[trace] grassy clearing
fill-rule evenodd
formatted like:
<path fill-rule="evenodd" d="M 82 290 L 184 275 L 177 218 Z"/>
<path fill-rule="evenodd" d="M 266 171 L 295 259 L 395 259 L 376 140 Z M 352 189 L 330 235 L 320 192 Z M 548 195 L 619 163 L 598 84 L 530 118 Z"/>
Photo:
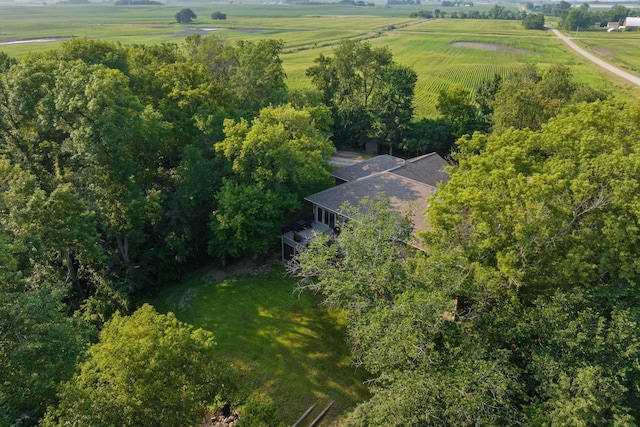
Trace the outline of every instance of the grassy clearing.
<path fill-rule="evenodd" d="M 173 311 L 180 320 L 215 333 L 220 354 L 232 362 L 242 373 L 241 387 L 248 391 L 257 390 L 270 396 L 276 401 L 283 417 L 282 421 L 290 425 L 312 404 L 318 402 L 316 410 L 310 417 L 315 417 L 330 400 L 336 401 L 324 425 L 328 425 L 347 409 L 369 396 L 363 384 L 366 377 L 364 372 L 353 367 L 345 341 L 344 329 L 345 321 L 339 314 L 320 308 L 312 295 L 294 293 L 295 279 L 285 275 L 282 266 L 276 265 L 272 269 L 257 275 L 231 275 L 227 269 L 224 279 L 219 269 L 206 269 L 195 273 L 181 282 L 164 289 L 152 302 L 159 312 Z"/>

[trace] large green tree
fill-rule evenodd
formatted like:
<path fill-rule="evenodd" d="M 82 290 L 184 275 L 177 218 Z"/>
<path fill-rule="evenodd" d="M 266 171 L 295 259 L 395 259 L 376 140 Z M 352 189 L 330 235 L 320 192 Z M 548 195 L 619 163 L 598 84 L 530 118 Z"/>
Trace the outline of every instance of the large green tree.
<path fill-rule="evenodd" d="M 185 49 L 189 57 L 197 63 L 202 64 L 220 92 L 217 97 L 226 98 L 230 108 L 227 108 L 234 114 L 226 117 L 231 118 L 235 117 L 235 113 L 254 116 L 263 108 L 272 105 L 282 104 L 287 96 L 287 89 L 284 81 L 285 75 L 280 56 L 283 46 L 283 42 L 278 40 L 265 40 L 253 41 L 241 40 L 232 45 L 224 39 L 214 36 L 202 37 L 198 35 L 187 37 Z"/>
<path fill-rule="evenodd" d="M 252 249 L 260 254 L 269 248 L 290 214 L 298 208 L 303 197 L 328 187 L 331 183 L 327 160 L 335 149 L 327 137 L 328 127 L 331 121 L 327 107 L 300 109 L 288 106 L 266 108 L 250 123 L 243 119 L 237 122 L 230 120 L 225 122 L 226 139 L 215 145 L 215 149 L 229 162 L 231 172 L 217 195 L 218 208 L 214 211 L 211 224 L 213 236 L 210 245 L 211 252 L 223 259 L 228 255 L 237 256 L 247 249 Z"/>
<path fill-rule="evenodd" d="M 466 134 L 470 134 L 482 128 L 478 114 L 478 109 L 471 99 L 471 92 L 460 85 L 456 84 L 447 91 L 441 91 L 439 95 L 436 107 L 442 118 L 453 125 L 453 132 L 452 137 L 456 139 Z"/>
<path fill-rule="evenodd" d="M 297 256 L 293 269 L 303 277 L 300 288 L 322 293 L 325 304 L 345 311 L 348 317 L 348 334 L 356 361 L 374 376 L 370 382 L 373 398 L 359 405 L 346 420 L 346 425 L 363 426 L 383 426 L 389 424 L 389 414 L 393 414 L 393 423 L 400 425 L 499 425 L 512 424 L 520 420 L 509 397 L 518 389 L 514 367 L 509 365 L 506 352 L 493 352 L 487 340 L 461 323 L 453 321 L 455 307 L 450 294 L 460 283 L 464 270 L 456 278 L 458 259 L 444 257 L 427 268 L 415 271 L 410 250 L 398 241 L 409 239 L 412 228 L 410 221 L 392 208 L 382 194 L 377 200 L 364 200 L 359 206 L 343 206 L 343 213 L 351 219 L 341 227 L 340 233 L 333 241 L 326 236 L 319 236 L 306 251 Z"/>
<path fill-rule="evenodd" d="M 512 129 L 501 135 L 476 135 L 458 141 L 457 166 L 451 170 L 451 180 L 434 194 L 427 212 L 428 228 L 424 233 L 425 252 L 411 257 L 399 250 L 397 223 L 384 212 L 368 205 L 353 215 L 334 242 L 321 238 L 296 259 L 303 278 L 302 287 L 323 293 L 326 303 L 347 311 L 349 336 L 356 361 L 362 363 L 372 375 L 372 398 L 358 406 L 347 418 L 346 425 L 388 425 L 390 413 L 398 425 L 633 425 L 639 417 L 637 391 L 640 384 L 640 368 L 636 359 L 640 335 L 636 327 L 639 315 L 636 298 L 640 272 L 635 256 L 639 249 L 640 188 L 637 182 L 640 107 L 612 102 L 573 105 L 536 131 Z"/>
<path fill-rule="evenodd" d="M 387 47 L 379 48 L 372 47 L 370 43 L 350 40 L 345 40 L 335 48 L 333 58 L 321 55 L 314 60 L 314 65 L 307 69 L 307 74 L 316 88 L 321 92 L 325 103 L 332 108 L 334 123 L 332 129 L 334 142 L 340 146 L 362 147 L 370 137 L 383 137 L 382 131 L 391 131 L 399 140 L 382 139 L 381 142 L 398 146 L 403 142 L 404 129 L 408 129 L 412 114 L 411 104 L 416 77 L 410 69 L 394 64 L 391 51 Z M 395 120 L 390 120 L 391 111 L 395 112 Z"/>
<path fill-rule="evenodd" d="M 184 8 L 175 14 L 175 16 L 176 22 L 180 24 L 188 24 L 192 22 L 192 20 L 196 19 L 197 15 L 189 8 Z"/>
<path fill-rule="evenodd" d="M 558 64 L 554 64 L 546 68 L 542 68 L 529 65 L 519 68 L 500 83 L 499 89 L 495 90 L 495 84 L 487 86 L 488 91 L 482 99 L 482 105 L 486 105 L 486 95 L 494 94 L 489 110 L 493 111 L 492 122 L 494 131 L 500 133 L 511 127 L 519 129 L 528 128 L 534 130 L 538 129 L 551 118 L 557 115 L 565 106 L 577 102 L 592 102 L 598 100 L 606 99 L 607 94 L 584 84 L 576 83 L 568 67 Z"/>
<path fill-rule="evenodd" d="M 59 406 L 51 408 L 43 422 L 44 426 L 67 425 L 119 425 L 123 426 L 194 425 L 201 423 L 208 405 L 215 403 L 215 398 L 228 398 L 231 385 L 229 368 L 216 354 L 213 334 L 201 329 L 195 330 L 190 326 L 177 320 L 173 314 L 159 314 L 147 303 L 130 316 L 117 315 L 105 325 L 101 332 L 99 341 L 89 349 L 88 357 L 74 377 L 62 386 Z"/>

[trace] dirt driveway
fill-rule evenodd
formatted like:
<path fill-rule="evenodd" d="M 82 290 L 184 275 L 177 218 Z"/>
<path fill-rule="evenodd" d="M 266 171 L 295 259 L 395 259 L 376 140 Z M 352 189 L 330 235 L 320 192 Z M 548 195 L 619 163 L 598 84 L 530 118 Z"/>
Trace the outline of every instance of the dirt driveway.
<path fill-rule="evenodd" d="M 564 35 L 559 31 L 555 29 L 551 28 L 551 31 L 559 38 L 564 41 L 567 45 L 580 54 L 591 61 L 610 72 L 615 74 L 640 87 L 640 78 L 630 74 L 602 60 L 587 52 L 583 49 L 578 46 L 570 40 L 570 38 Z"/>

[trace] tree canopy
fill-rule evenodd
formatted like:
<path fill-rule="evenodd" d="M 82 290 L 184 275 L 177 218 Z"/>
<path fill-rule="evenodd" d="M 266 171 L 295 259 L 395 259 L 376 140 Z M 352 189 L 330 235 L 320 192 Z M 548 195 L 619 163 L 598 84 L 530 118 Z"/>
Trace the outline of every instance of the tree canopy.
<path fill-rule="evenodd" d="M 178 24 L 188 24 L 192 22 L 193 20 L 197 18 L 197 15 L 189 8 L 184 8 L 180 10 L 180 11 L 176 13 L 175 18 Z"/>
<path fill-rule="evenodd" d="M 349 414 L 346 425 L 387 425 L 391 412 L 397 424 L 412 425 L 561 425 L 632 425 L 639 417 L 636 388 L 640 385 L 640 369 L 634 359 L 638 346 L 636 284 L 640 278 L 635 255 L 639 250 L 637 229 L 639 190 L 637 180 L 640 107 L 611 102 L 572 105 L 538 129 L 512 130 L 488 136 L 477 133 L 459 141 L 450 181 L 435 192 L 426 216 L 430 227 L 423 232 L 425 252 L 410 256 L 398 252 L 396 220 L 389 220 L 388 208 L 363 208 L 367 218 L 349 222 L 334 242 L 320 241 L 298 257 L 302 287 L 322 292 L 327 303 L 348 311 L 349 336 L 356 359 L 373 375 L 371 386 L 373 397 Z"/>
<path fill-rule="evenodd" d="M 124 317 L 117 314 L 101 329 L 99 342 L 90 347 L 88 359 L 81 365 L 78 373 L 62 387 L 59 406 L 49 412 L 43 422 L 44 426 L 67 425 L 111 425 L 134 426 L 175 425 L 196 425 L 202 421 L 208 404 L 213 404 L 217 397 L 228 397 L 231 385 L 228 368 L 216 355 L 213 335 L 201 329 L 195 330 L 190 326 L 177 320 L 172 313 L 165 315 L 159 314 L 149 305 L 144 305 L 130 316 Z"/>
<path fill-rule="evenodd" d="M 382 143 L 391 147 L 401 145 L 407 137 L 413 113 L 412 103 L 417 76 L 412 69 L 394 63 L 391 52 L 388 47 L 374 48 L 369 43 L 345 40 L 335 48 L 333 58 L 321 55 L 314 60 L 314 65 L 307 69 L 306 73 L 322 95 L 324 102 L 331 107 L 334 123 L 332 128 L 333 140 L 337 146 L 342 146 L 362 148 L 368 138 L 376 138 Z"/>
<path fill-rule="evenodd" d="M 228 256 L 236 257 L 249 248 L 258 253 L 264 253 L 270 248 L 289 214 L 299 207 L 303 197 L 326 188 L 332 184 L 327 161 L 335 149 L 326 136 L 331 120 L 327 108 L 296 109 L 290 105 L 264 108 L 251 123 L 243 119 L 237 122 L 230 120 L 225 121 L 225 140 L 216 144 L 215 149 L 228 161 L 231 171 L 217 195 L 218 208 L 214 211 L 211 225 L 213 236 L 209 246 L 211 253 L 223 259 Z"/>
<path fill-rule="evenodd" d="M 195 330 L 146 306 L 126 317 L 147 294 L 200 263 L 271 251 L 283 226 L 301 212 L 303 197 L 332 185 L 327 160 L 334 148 L 330 140 L 358 146 L 370 140 L 418 153 L 434 149 L 452 149 L 452 178 L 431 199 L 424 238 L 426 252 L 416 254 L 399 244 L 412 226 L 379 198 L 345 209 L 350 219 L 335 239 L 320 240 L 298 259 L 306 288 L 323 293 L 327 303 L 346 312 L 355 359 L 371 373 L 373 397 L 347 416 L 346 425 L 386 425 L 392 412 L 400 424 L 512 425 L 633 423 L 638 417 L 637 319 L 638 245 L 638 106 L 599 101 L 607 95 L 575 81 L 564 66 L 525 67 L 508 76 L 487 80 L 473 97 L 462 86 L 440 93 L 438 119 L 411 122 L 415 72 L 394 62 L 390 50 L 351 40 L 337 45 L 333 57 L 320 56 L 307 73 L 318 90 L 293 96 L 287 89 L 280 56 L 284 43 L 276 40 L 228 42 L 222 38 L 190 36 L 185 44 L 129 45 L 74 38 L 47 52 L 26 55 L 17 61 L 0 54 L 0 398 L 0 425 L 35 425 L 49 407 L 46 424 L 181 425 L 200 416 L 203 407 L 228 385 L 225 366 L 217 361 L 210 333 Z M 86 350 L 103 326 L 98 343 Z"/>

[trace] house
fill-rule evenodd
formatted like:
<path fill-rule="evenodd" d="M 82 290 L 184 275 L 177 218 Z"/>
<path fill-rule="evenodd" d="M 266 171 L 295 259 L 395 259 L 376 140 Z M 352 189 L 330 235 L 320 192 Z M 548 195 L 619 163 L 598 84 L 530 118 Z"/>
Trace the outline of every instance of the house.
<path fill-rule="evenodd" d="M 332 175 L 336 181 L 336 186 L 318 193 L 312 194 L 304 199 L 312 204 L 313 220 L 297 224 L 293 231 L 286 233 L 282 236 L 282 257 L 284 263 L 305 248 L 311 238 L 317 233 L 331 233 L 342 220 L 339 214 L 340 208 L 346 202 L 356 207 L 361 200 L 374 197 L 383 192 L 389 199 L 391 206 L 411 218 L 414 224 L 414 234 L 412 240 L 406 243 L 421 249 L 415 230 L 424 230 L 425 224 L 424 213 L 428 206 L 428 200 L 436 189 L 437 184 L 447 182 L 450 176 L 443 169 L 449 164 L 435 152 L 426 155 L 406 160 L 389 155 L 381 155 L 345 168 L 334 171 Z"/>
<path fill-rule="evenodd" d="M 626 30 L 637 30 L 640 26 L 640 17 L 626 17 L 622 25 Z"/>

